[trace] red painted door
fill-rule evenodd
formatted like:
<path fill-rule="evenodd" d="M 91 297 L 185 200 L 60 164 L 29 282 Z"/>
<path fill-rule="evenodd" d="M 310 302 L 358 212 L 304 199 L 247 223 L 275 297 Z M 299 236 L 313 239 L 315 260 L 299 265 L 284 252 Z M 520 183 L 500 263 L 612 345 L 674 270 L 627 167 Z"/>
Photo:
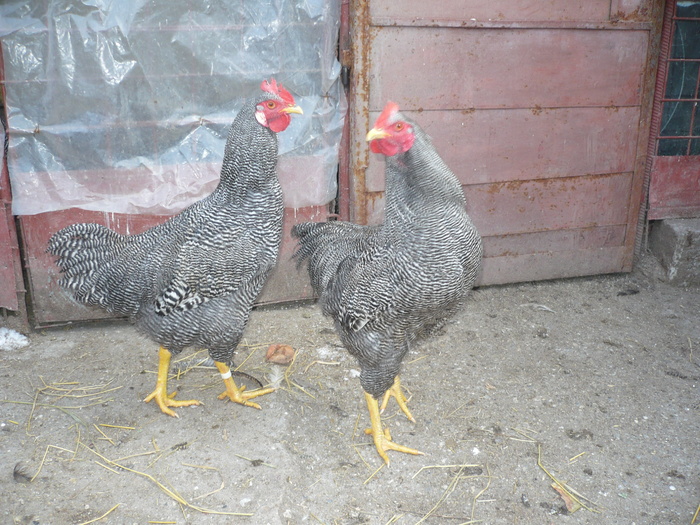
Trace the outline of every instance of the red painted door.
<path fill-rule="evenodd" d="M 700 217 L 700 1 L 693 2 L 670 0 L 667 4 L 664 25 L 650 148 L 653 157 L 649 198 L 649 219 Z"/>
<path fill-rule="evenodd" d="M 6 119 L 3 113 L 0 124 L 0 310 L 18 312 L 23 320 L 26 321 L 25 289 L 21 266 L 19 246 L 14 218 L 12 214 L 11 205 L 12 200 L 6 154 L 7 150 Z M 3 77 L 2 71 L 3 61 L 0 53 L 0 83 Z M 4 112 L 4 104 L 0 103 L 0 112 Z"/>
<path fill-rule="evenodd" d="M 24 287 L 20 262 L 18 241 L 11 209 L 11 195 L 5 158 L 4 153 L 0 159 L 0 284 L 0 309 L 14 311 L 26 315 L 24 300 Z M 5 135 L 0 130 L 0 144 L 4 144 Z"/>
<path fill-rule="evenodd" d="M 431 135 L 439 153 L 462 181 L 470 212 L 484 240 L 483 284 L 535 280 L 631 270 L 644 183 L 644 160 L 654 74 L 652 67 L 661 17 L 658 2 L 639 0 L 591 0 L 587 2 L 522 0 L 450 0 L 436 4 L 420 0 L 355 2 L 353 34 L 354 79 L 351 103 L 353 122 L 350 178 L 353 219 L 372 224 L 382 220 L 384 181 L 382 159 L 369 153 L 363 138 L 387 99 L 395 101 Z"/>

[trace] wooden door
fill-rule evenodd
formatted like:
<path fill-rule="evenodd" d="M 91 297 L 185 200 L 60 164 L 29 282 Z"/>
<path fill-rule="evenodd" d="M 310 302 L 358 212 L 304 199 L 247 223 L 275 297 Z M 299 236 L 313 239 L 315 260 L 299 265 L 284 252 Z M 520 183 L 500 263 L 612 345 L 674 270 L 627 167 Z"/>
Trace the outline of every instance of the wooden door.
<path fill-rule="evenodd" d="M 350 188 L 352 219 L 365 224 L 382 221 L 384 184 L 382 160 L 368 151 L 363 137 L 387 100 L 393 100 L 431 135 L 440 154 L 462 182 L 471 214 L 484 239 L 485 255 L 481 284 L 490 284 L 626 271 L 632 268 L 644 182 L 644 155 L 648 133 L 655 58 L 661 18 L 659 2 L 640 0 L 592 0 L 587 2 L 519 0 L 454 0 L 436 4 L 419 0 L 356 0 L 352 5 L 352 122 Z"/>

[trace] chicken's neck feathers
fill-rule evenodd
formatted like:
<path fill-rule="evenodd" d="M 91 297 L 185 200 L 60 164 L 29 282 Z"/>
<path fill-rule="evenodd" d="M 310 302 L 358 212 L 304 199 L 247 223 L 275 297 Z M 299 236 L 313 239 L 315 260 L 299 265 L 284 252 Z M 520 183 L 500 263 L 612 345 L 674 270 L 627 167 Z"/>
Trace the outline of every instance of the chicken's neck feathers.
<path fill-rule="evenodd" d="M 254 116 L 255 109 L 258 99 L 244 105 L 236 117 L 230 129 L 225 148 L 219 183 L 214 192 L 220 198 L 236 201 L 240 200 L 250 193 L 264 193 L 270 190 L 276 192 L 279 188 L 279 183 L 276 172 L 276 167 L 278 152 L 278 145 L 276 133 L 258 123 Z"/>
<path fill-rule="evenodd" d="M 452 208 L 465 213 L 466 201 L 459 181 L 436 152 L 429 138 L 418 126 L 414 125 L 416 138 L 412 147 L 407 151 L 386 159 L 386 192 L 385 225 L 386 230 L 404 229 L 412 223 L 435 216 L 435 208 L 445 209 Z"/>

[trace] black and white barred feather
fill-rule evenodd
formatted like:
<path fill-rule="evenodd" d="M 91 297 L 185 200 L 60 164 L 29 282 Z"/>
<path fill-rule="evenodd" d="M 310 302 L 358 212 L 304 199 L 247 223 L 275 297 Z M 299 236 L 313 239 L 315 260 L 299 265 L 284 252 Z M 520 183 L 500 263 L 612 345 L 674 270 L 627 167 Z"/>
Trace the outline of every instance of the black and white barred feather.
<path fill-rule="evenodd" d="M 149 336 L 174 354 L 189 346 L 208 348 L 214 361 L 229 362 L 246 326 L 252 305 L 276 262 L 281 237 L 283 211 L 282 194 L 276 171 L 278 147 L 276 133 L 256 121 L 255 114 L 256 104 L 276 97 L 270 93 L 264 93 L 243 106 L 233 122 L 227 140 L 219 184 L 213 193 L 190 206 L 164 223 L 137 235 L 122 235 L 98 224 L 74 224 L 52 235 L 47 251 L 56 256 L 56 262 L 62 273 L 59 283 L 80 303 L 102 307 L 111 312 L 128 316 Z"/>
<path fill-rule="evenodd" d="M 319 296 L 323 312 L 334 319 L 337 331 L 346 347 L 360 362 L 362 388 L 375 397 L 381 396 L 392 384 L 410 344 L 423 332 L 435 326 L 454 313 L 475 282 L 482 258 L 481 239 L 466 211 L 466 203 L 460 183 L 438 155 L 429 138 L 418 126 L 399 114 L 399 119 L 408 122 L 414 127 L 415 141 L 408 151 L 386 158 L 386 203 L 384 224 L 377 226 L 361 226 L 345 222 L 305 223 L 295 226 L 291 232 L 300 240 L 296 254 L 300 262 L 306 260 L 313 287 Z"/>

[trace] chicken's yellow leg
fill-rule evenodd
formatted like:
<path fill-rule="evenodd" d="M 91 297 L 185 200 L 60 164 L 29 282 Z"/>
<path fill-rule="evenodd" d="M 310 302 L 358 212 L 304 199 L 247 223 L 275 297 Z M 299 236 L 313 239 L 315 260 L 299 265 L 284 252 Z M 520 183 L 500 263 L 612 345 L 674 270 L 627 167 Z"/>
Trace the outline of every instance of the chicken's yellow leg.
<path fill-rule="evenodd" d="M 385 392 L 380 409 L 380 413 L 383 413 L 389 401 L 390 397 L 394 397 L 402 411 L 411 422 L 416 422 L 407 406 L 407 399 L 401 387 L 399 376 L 396 376 L 393 384 L 391 388 Z"/>
<path fill-rule="evenodd" d="M 237 403 L 259 409 L 262 408 L 256 403 L 247 400 L 273 392 L 274 388 L 257 389 L 252 391 L 244 392 L 246 386 L 237 387 L 231 376 L 231 371 L 228 365 L 221 362 L 215 361 L 215 364 L 223 379 L 227 390 L 218 396 L 219 399 L 228 399 Z"/>
<path fill-rule="evenodd" d="M 156 389 L 143 401 L 148 402 L 155 399 L 162 412 L 173 417 L 179 417 L 177 413 L 167 407 L 177 407 L 197 405 L 202 404 L 197 400 L 174 401 L 174 398 L 177 392 L 170 394 L 167 393 L 167 384 L 171 354 L 166 348 L 160 346 L 159 353 L 159 362 Z"/>
<path fill-rule="evenodd" d="M 387 465 L 390 463 L 388 456 L 385 451 L 392 450 L 417 455 L 424 455 L 420 451 L 399 445 L 393 442 L 388 428 L 382 430 L 382 426 L 378 402 L 373 396 L 365 392 L 365 397 L 370 415 L 371 425 L 370 429 L 365 430 L 365 433 L 372 435 L 376 449 Z"/>

